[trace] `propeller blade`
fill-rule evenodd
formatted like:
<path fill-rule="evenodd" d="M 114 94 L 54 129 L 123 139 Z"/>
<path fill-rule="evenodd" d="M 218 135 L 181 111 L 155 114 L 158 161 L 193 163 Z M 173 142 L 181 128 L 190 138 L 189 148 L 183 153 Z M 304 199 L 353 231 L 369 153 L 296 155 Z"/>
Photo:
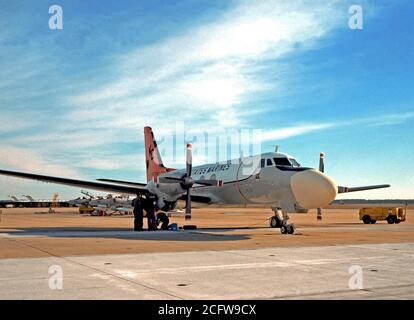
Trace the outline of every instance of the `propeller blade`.
<path fill-rule="evenodd" d="M 192 170 L 192 146 L 191 144 L 187 144 L 186 157 L 186 166 L 187 176 L 191 176 Z"/>
<path fill-rule="evenodd" d="M 317 208 L 317 220 L 320 221 L 322 220 L 322 209 L 321 208 Z"/>
<path fill-rule="evenodd" d="M 319 163 L 319 171 L 323 173 L 324 173 L 324 161 L 325 163 L 324 159 L 325 155 L 322 151 L 320 154 Z"/>
<path fill-rule="evenodd" d="M 185 212 L 185 220 L 191 220 L 192 209 L 191 206 L 191 189 L 190 187 L 187 191 L 186 205 Z"/>
<path fill-rule="evenodd" d="M 324 162 L 325 154 L 322 152 L 320 152 L 319 163 L 319 171 L 323 173 L 324 173 L 324 168 L 325 160 Z M 322 208 L 317 208 L 317 220 L 320 221 L 322 220 Z"/>

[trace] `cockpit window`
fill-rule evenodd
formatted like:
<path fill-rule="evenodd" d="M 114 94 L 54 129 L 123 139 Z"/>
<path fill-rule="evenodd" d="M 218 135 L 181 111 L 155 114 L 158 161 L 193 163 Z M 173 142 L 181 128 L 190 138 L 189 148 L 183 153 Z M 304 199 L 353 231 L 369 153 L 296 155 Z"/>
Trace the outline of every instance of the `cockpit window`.
<path fill-rule="evenodd" d="M 292 165 L 287 158 L 274 158 L 274 159 L 276 166 L 292 166 Z"/>
<path fill-rule="evenodd" d="M 268 158 L 270 159 L 267 159 L 267 167 L 272 166 L 273 166 L 273 162 L 272 159 Z"/>
<path fill-rule="evenodd" d="M 293 167 L 298 168 L 302 166 L 295 160 L 295 159 L 291 158 L 289 159 Z"/>
<path fill-rule="evenodd" d="M 263 168 L 265 167 L 265 159 L 261 159 L 261 162 L 260 167 Z"/>

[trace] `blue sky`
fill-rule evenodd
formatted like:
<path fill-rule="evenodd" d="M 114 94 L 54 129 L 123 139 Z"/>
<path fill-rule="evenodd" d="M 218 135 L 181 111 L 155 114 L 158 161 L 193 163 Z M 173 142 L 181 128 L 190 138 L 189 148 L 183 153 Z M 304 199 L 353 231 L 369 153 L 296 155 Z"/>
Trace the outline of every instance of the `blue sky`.
<path fill-rule="evenodd" d="M 414 198 L 414 150 L 411 146 L 414 135 L 413 32 L 414 4 L 410 1 L 173 1 L 0 1 L 0 113 L 3 121 L 0 130 L 0 168 L 88 179 L 105 177 L 144 181 L 143 127 L 150 124 L 160 136 L 178 121 L 184 121 L 185 128 L 210 129 L 261 129 L 267 137 L 262 146 L 263 151 L 272 151 L 271 144 L 279 144 L 282 151 L 295 155 L 303 165 L 316 167 L 320 150 L 326 153 L 326 172 L 342 186 L 391 183 L 393 188 L 351 195 L 363 198 Z M 78 189 L 1 177 L 0 182 L 0 198 L 30 193 L 33 197 L 46 198 L 57 190 L 63 199 L 79 195 Z M 363 6 L 364 30 L 350 30 L 348 8 L 354 4 Z M 63 30 L 50 30 L 48 9 L 54 3 L 63 8 Z M 168 166 L 182 166 L 178 160 Z"/>

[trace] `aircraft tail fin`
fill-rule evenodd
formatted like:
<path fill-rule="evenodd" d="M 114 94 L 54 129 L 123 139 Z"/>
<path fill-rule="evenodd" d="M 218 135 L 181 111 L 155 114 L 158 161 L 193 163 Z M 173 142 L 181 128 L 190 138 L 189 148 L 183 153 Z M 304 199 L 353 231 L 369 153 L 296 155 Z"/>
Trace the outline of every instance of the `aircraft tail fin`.
<path fill-rule="evenodd" d="M 144 127 L 145 147 L 146 162 L 147 178 L 147 182 L 152 181 L 150 180 L 158 181 L 158 176 L 162 175 L 170 171 L 176 170 L 171 168 L 166 168 L 163 164 L 159 150 L 151 127 Z"/>

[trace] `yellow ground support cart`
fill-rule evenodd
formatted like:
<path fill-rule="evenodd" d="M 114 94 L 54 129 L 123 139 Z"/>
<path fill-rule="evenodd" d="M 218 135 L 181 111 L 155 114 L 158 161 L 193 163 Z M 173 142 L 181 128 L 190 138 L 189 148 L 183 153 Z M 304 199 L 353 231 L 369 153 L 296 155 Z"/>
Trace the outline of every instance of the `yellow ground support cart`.
<path fill-rule="evenodd" d="M 79 213 L 82 214 L 88 214 L 92 213 L 95 209 L 92 207 L 84 205 L 80 205 L 79 208 Z"/>
<path fill-rule="evenodd" d="M 366 224 L 373 224 L 377 221 L 386 220 L 390 224 L 397 224 L 406 220 L 406 208 L 405 210 L 401 207 L 369 207 L 367 208 L 361 208 L 359 211 L 359 219 L 363 221 L 365 225 Z"/>

